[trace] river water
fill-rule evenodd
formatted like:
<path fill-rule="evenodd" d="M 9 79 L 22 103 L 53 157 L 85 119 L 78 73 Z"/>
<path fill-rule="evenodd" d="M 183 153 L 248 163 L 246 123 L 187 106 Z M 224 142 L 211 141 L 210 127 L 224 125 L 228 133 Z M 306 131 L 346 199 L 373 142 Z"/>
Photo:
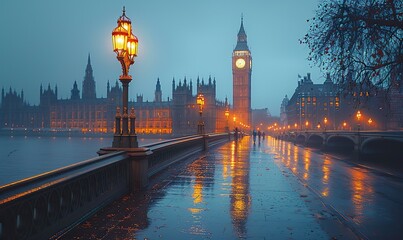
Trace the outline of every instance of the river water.
<path fill-rule="evenodd" d="M 72 137 L 49 137 L 27 136 L 0 136 L 0 186 L 25 178 L 49 171 L 98 156 L 97 151 L 102 147 L 111 146 L 112 141 L 112 137 L 104 138 Z M 158 141 L 158 139 L 138 138 L 139 145 L 142 145 Z"/>

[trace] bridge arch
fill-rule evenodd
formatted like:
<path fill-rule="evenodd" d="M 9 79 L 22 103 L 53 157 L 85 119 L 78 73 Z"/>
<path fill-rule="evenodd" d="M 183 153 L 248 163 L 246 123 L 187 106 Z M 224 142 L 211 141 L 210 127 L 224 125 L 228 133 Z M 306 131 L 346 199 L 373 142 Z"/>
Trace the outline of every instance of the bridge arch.
<path fill-rule="evenodd" d="M 387 138 L 370 138 L 363 141 L 360 147 L 360 151 L 362 155 L 367 156 L 371 156 L 371 159 L 382 161 L 391 161 L 401 159 L 403 159 L 402 152 L 403 154 L 403 141 L 395 139 Z"/>
<path fill-rule="evenodd" d="M 321 148 L 324 142 L 324 138 L 322 136 L 315 134 L 313 134 L 309 136 L 306 142 L 306 145 L 310 147 L 319 148 Z"/>
<path fill-rule="evenodd" d="M 326 142 L 326 146 L 327 150 L 345 153 L 350 153 L 354 151 L 355 147 L 355 140 L 347 136 L 342 136 L 336 135 L 328 138 Z"/>
<path fill-rule="evenodd" d="M 303 144 L 301 145 L 305 144 L 306 139 L 305 135 L 299 134 L 301 135 L 297 135 L 295 141 L 296 144 Z"/>

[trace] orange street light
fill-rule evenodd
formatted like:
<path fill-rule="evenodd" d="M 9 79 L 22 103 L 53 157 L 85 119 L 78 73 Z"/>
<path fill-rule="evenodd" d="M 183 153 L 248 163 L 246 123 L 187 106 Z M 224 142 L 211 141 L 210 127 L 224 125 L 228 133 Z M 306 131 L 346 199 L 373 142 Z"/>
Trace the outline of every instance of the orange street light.
<path fill-rule="evenodd" d="M 368 121 L 368 125 L 371 126 L 373 122 L 372 118 L 369 118 Z"/>
<path fill-rule="evenodd" d="M 203 109 L 205 102 L 204 95 L 200 93 L 197 97 L 196 100 L 197 105 L 199 105 L 199 115 L 200 117 L 198 125 L 198 134 L 204 134 L 204 123 L 202 119 L 202 115 Z"/>
<path fill-rule="evenodd" d="M 360 120 L 362 116 L 361 112 L 359 111 L 357 111 L 356 116 L 358 121 L 360 121 Z"/>
<path fill-rule="evenodd" d="M 361 112 L 359 111 L 357 111 L 356 115 L 358 122 L 357 127 L 358 125 L 357 129 L 358 133 L 360 130 L 360 120 L 362 116 Z"/>
<path fill-rule="evenodd" d="M 225 115 L 228 120 L 229 114 L 229 110 L 225 110 Z"/>

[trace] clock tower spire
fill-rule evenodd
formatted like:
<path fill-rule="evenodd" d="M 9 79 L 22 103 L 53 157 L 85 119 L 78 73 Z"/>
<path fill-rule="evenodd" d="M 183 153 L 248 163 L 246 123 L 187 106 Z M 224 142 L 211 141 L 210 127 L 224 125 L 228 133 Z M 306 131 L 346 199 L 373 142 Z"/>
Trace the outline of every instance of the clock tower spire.
<path fill-rule="evenodd" d="M 243 20 L 243 16 L 241 19 L 241 25 L 237 37 L 237 43 L 235 48 L 233 51 L 232 59 L 233 81 L 233 104 L 234 112 L 236 119 L 236 125 L 238 128 L 240 123 L 249 126 L 251 125 L 251 84 L 252 62 L 252 58 L 251 53 L 247 44 L 247 37 L 246 33 L 244 29 Z"/>

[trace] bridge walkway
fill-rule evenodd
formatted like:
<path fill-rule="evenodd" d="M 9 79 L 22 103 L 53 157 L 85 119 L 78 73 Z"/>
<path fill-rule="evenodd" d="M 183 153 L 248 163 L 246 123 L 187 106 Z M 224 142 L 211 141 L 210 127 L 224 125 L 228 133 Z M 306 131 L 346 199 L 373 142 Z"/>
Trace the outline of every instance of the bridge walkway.
<path fill-rule="evenodd" d="M 338 220 L 307 187 L 303 186 L 289 170 L 280 166 L 267 139 L 254 145 L 249 138 L 245 137 L 237 142 L 231 142 L 205 152 L 201 157 L 171 166 L 168 170 L 152 179 L 147 190 L 133 195 L 127 195 L 114 202 L 80 225 L 68 232 L 54 238 L 67 239 L 333 239 L 352 239 L 356 236 Z"/>

